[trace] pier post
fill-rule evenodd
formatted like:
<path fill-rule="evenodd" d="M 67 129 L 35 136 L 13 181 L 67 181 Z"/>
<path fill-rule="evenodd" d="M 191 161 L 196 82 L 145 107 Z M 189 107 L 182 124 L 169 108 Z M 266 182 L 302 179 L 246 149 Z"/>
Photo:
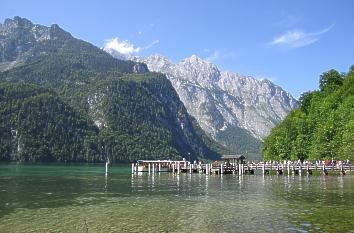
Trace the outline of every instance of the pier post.
<path fill-rule="evenodd" d="M 265 169 L 265 163 L 263 161 L 262 168 L 262 172 L 264 176 L 266 174 Z"/>
<path fill-rule="evenodd" d="M 161 163 L 159 163 L 159 172 L 161 172 Z"/>
<path fill-rule="evenodd" d="M 152 163 L 152 173 L 155 173 L 155 165 L 156 164 Z"/>
<path fill-rule="evenodd" d="M 134 173 L 134 163 L 132 163 L 131 167 L 131 171 L 133 175 Z"/>
<path fill-rule="evenodd" d="M 281 171 L 280 173 L 280 168 L 278 163 L 277 166 L 277 175 L 280 175 Z"/>
<path fill-rule="evenodd" d="M 224 164 L 220 163 L 220 174 L 223 174 L 223 165 Z"/>
<path fill-rule="evenodd" d="M 302 173 L 302 162 L 300 162 L 299 165 L 299 174 L 301 177 Z"/>
<path fill-rule="evenodd" d="M 323 174 L 325 177 L 328 173 L 325 167 L 325 165 L 324 163 L 322 168 L 323 172 Z"/>
<path fill-rule="evenodd" d="M 108 167 L 109 161 L 106 161 L 105 166 L 105 174 L 107 177 L 108 173 Z"/>
<path fill-rule="evenodd" d="M 209 172 L 209 164 L 204 165 L 206 166 L 205 169 L 207 171 L 205 171 L 208 176 Z"/>
<path fill-rule="evenodd" d="M 287 163 L 287 174 L 290 175 L 290 165 L 291 164 Z"/>
<path fill-rule="evenodd" d="M 148 167 L 148 172 L 150 175 L 151 169 L 151 164 L 149 162 Z"/>
<path fill-rule="evenodd" d="M 177 162 L 177 173 L 180 174 L 180 162 Z"/>
<path fill-rule="evenodd" d="M 189 167 L 189 172 L 191 175 L 192 171 L 192 164 L 190 162 Z"/>

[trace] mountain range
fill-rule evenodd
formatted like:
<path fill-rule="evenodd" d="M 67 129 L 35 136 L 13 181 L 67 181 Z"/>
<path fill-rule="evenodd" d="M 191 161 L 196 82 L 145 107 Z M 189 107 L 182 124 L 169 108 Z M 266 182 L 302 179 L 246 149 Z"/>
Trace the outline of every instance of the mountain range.
<path fill-rule="evenodd" d="M 53 162 L 97 162 L 105 160 L 109 157 L 112 162 L 133 161 L 140 159 L 180 159 L 184 157 L 190 159 L 218 159 L 223 148 L 206 135 L 200 128 L 196 120 L 188 114 L 185 107 L 168 79 L 161 73 L 150 72 L 145 64 L 139 62 L 119 60 L 89 43 L 75 38 L 56 24 L 49 27 L 34 24 L 29 20 L 19 17 L 6 20 L 0 27 L 0 160 L 6 161 Z"/>

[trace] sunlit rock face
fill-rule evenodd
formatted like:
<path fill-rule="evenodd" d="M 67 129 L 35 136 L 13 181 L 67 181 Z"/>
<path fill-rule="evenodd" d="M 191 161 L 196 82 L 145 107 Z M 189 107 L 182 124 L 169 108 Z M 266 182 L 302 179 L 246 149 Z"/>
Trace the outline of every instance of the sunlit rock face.
<path fill-rule="evenodd" d="M 194 55 L 178 63 L 174 64 L 165 57 L 157 55 L 140 58 L 135 58 L 135 60 L 146 63 L 150 71 L 160 72 L 165 74 L 172 83 L 182 101 L 191 115 L 195 117 L 200 125 L 208 134 L 217 139 L 219 134 L 229 128 L 241 128 L 247 130 L 254 138 L 261 139 L 268 135 L 273 127 L 278 123 L 283 120 L 290 111 L 297 106 L 297 102 L 290 94 L 268 80 L 260 80 L 247 76 L 243 76 L 234 72 L 224 71 L 219 71 L 217 66 Z"/>

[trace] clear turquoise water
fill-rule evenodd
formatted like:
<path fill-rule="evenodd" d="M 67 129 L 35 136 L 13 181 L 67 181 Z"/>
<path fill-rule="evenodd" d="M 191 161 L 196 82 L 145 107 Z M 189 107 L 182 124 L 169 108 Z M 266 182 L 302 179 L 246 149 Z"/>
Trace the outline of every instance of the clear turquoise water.
<path fill-rule="evenodd" d="M 130 175 L 130 167 L 111 167 L 109 176 L 105 177 L 103 165 L 97 166 L 61 166 L 29 165 L 0 165 L 0 232 L 345 232 L 354 231 L 354 175 L 341 176 L 274 176 L 226 175 L 182 174 L 178 175 L 170 173 Z"/>

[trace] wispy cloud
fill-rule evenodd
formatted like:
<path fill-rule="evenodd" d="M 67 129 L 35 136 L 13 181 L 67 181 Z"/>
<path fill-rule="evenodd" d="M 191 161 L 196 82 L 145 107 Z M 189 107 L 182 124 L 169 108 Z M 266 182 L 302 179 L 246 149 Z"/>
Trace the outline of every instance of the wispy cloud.
<path fill-rule="evenodd" d="M 142 50 L 150 49 L 150 48 L 159 43 L 159 40 L 156 39 L 153 41 L 148 45 L 142 48 Z"/>
<path fill-rule="evenodd" d="M 136 46 L 132 43 L 127 40 L 121 40 L 118 37 L 114 38 L 105 40 L 104 48 L 103 49 L 108 52 L 110 53 L 115 52 L 127 57 L 138 53 L 144 50 L 150 49 L 150 48 L 159 43 L 159 40 L 155 40 L 146 46 L 142 47 L 138 47 Z"/>
<path fill-rule="evenodd" d="M 204 59 L 210 62 L 214 62 L 218 60 L 222 60 L 222 59 L 235 57 L 235 54 L 232 52 L 226 50 L 214 49 L 212 50 L 208 49 L 204 49 L 204 53 L 205 52 L 210 54 Z"/>
<path fill-rule="evenodd" d="M 285 33 L 281 35 L 274 38 L 272 42 L 269 43 L 269 45 L 274 46 L 285 46 L 291 48 L 297 48 L 306 46 L 314 43 L 318 41 L 321 37 L 324 34 L 331 30 L 334 26 L 334 24 L 333 24 L 328 27 L 318 32 L 309 33 L 301 30 L 296 30 L 288 31 Z"/>

